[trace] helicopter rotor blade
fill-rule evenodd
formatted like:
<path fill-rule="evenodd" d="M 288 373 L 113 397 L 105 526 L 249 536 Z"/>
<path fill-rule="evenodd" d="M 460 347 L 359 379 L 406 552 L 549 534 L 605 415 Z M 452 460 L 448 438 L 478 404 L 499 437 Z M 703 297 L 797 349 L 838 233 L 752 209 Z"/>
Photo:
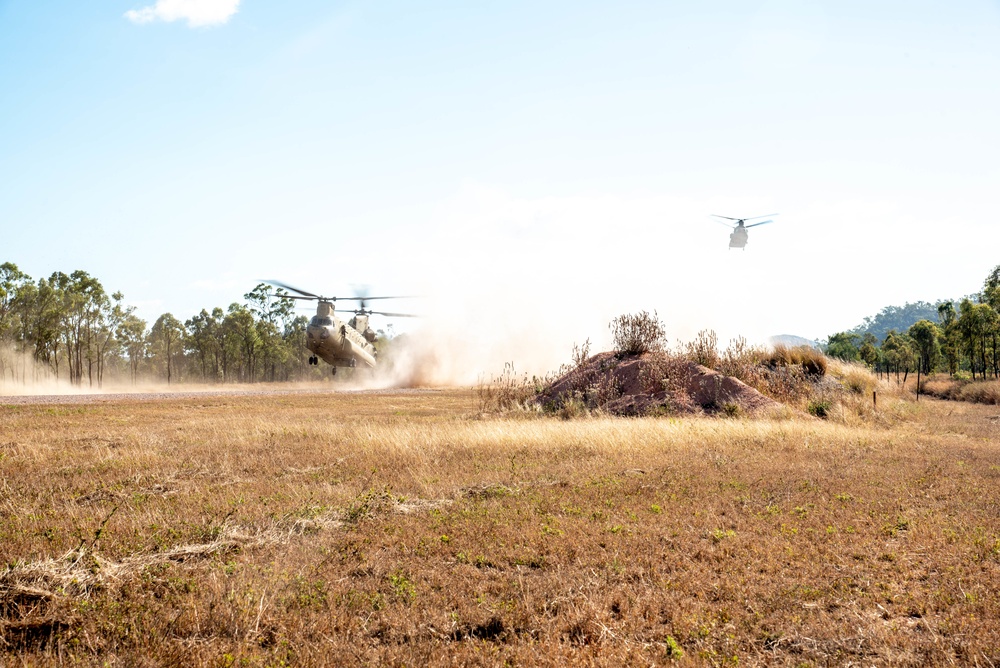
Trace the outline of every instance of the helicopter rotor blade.
<path fill-rule="evenodd" d="M 416 318 L 421 316 L 416 314 L 400 313 L 386 312 L 368 311 L 372 314 L 385 316 L 390 317 L 403 317 Z"/>
<path fill-rule="evenodd" d="M 320 299 L 320 296 L 294 287 L 282 282 L 274 280 L 262 279 L 263 282 L 296 292 L 309 298 L 316 299 Z"/>
<path fill-rule="evenodd" d="M 715 220 L 711 221 L 714 222 L 723 226 L 724 226 L 729 229 L 733 229 L 735 227 L 733 224 L 724 222 L 720 220 Z"/>
<path fill-rule="evenodd" d="M 363 309 L 352 310 L 350 309 L 335 309 L 336 312 L 345 313 L 351 313 L 357 315 L 380 315 L 390 317 L 422 317 L 415 314 L 383 312 L 374 311 Z"/>
<path fill-rule="evenodd" d="M 294 295 L 281 295 L 281 298 L 294 299 L 299 300 L 312 301 L 320 298 L 317 297 L 310 297 Z"/>
<path fill-rule="evenodd" d="M 749 228 L 754 227 L 775 222 L 772 220 L 767 220 L 762 222 L 751 224 L 752 225 L 747 225 L 744 227 Z"/>
<path fill-rule="evenodd" d="M 721 218 L 729 220 L 738 221 L 742 219 L 718 215 L 716 214 L 709 214 L 712 216 L 717 218 Z"/>
<path fill-rule="evenodd" d="M 372 300 L 393 299 L 403 299 L 416 298 L 412 294 L 407 296 L 380 296 L 372 297 L 368 296 L 358 297 L 359 296 L 351 297 L 343 297 L 337 298 L 343 300 L 351 300 L 364 302 Z"/>
<path fill-rule="evenodd" d="M 766 218 L 779 215 L 780 214 L 774 213 L 770 214 L 768 214 L 760 216 L 749 218 L 743 219 L 746 220 L 756 220 L 762 218 Z"/>

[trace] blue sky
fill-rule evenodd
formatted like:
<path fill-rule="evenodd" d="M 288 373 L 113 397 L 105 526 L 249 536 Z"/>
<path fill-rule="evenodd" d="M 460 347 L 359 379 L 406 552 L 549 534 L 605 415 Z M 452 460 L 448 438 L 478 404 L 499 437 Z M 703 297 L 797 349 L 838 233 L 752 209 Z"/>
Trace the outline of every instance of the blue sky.
<path fill-rule="evenodd" d="M 543 334 L 558 342 L 605 337 L 609 317 L 638 308 L 656 309 L 678 338 L 712 326 L 725 336 L 793 333 L 817 338 L 854 325 L 887 304 L 964 295 L 975 290 L 1000 258 L 996 217 L 1000 146 L 1000 1 L 960 1 L 526 2 L 264 2 L 260 0 L 174 0 L 88 3 L 0 0 L 0 256 L 36 277 L 81 268 L 118 290 L 150 321 L 166 310 L 185 320 L 202 308 L 235 302 L 262 277 L 274 277 L 328 294 L 366 283 L 381 291 L 420 292 L 436 302 L 422 305 L 452 328 Z M 707 214 L 751 216 L 776 211 L 778 223 L 752 231 L 746 252 L 728 251 L 726 230 L 711 223 Z M 126 15 L 145 11 L 145 23 Z"/>

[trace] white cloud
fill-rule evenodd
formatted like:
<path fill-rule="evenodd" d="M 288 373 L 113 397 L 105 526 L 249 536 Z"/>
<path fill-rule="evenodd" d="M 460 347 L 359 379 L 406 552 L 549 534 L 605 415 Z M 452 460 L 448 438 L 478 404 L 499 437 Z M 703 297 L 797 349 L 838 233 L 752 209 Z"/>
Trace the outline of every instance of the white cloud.
<path fill-rule="evenodd" d="M 178 20 L 186 20 L 189 27 L 225 24 L 237 11 L 241 0 L 157 0 L 155 4 L 136 10 L 131 10 L 125 13 L 125 17 L 134 23 L 141 24 L 148 23 L 159 20 L 167 22 L 172 22 Z"/>

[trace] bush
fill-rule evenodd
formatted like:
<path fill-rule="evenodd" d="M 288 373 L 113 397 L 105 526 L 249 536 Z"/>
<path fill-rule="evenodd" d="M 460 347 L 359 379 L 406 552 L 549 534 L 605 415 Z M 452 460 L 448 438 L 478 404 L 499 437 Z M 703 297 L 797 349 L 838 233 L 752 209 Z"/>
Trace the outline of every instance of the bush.
<path fill-rule="evenodd" d="M 717 347 L 717 334 L 712 330 L 702 330 L 698 334 L 695 340 L 687 344 L 687 349 L 686 354 L 689 359 L 694 362 L 710 369 L 716 369 L 719 364 L 719 357 Z"/>
<path fill-rule="evenodd" d="M 663 350 L 665 338 L 665 328 L 655 312 L 651 315 L 646 311 L 642 311 L 636 314 L 623 314 L 614 319 L 610 324 L 613 337 L 616 355 L 621 357 Z"/>
<path fill-rule="evenodd" d="M 807 409 L 810 414 L 816 417 L 826 419 L 829 415 L 831 407 L 831 402 L 828 400 L 816 400 L 809 402 Z"/>

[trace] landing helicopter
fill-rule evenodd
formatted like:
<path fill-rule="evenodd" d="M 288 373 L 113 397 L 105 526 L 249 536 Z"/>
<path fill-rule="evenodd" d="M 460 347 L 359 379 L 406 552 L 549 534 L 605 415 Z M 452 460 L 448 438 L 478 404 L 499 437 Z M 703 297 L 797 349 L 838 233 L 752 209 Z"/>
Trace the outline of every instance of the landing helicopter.
<path fill-rule="evenodd" d="M 317 300 L 317 311 L 306 328 L 308 350 L 314 354 L 308 359 L 309 365 L 318 365 L 320 359 L 333 366 L 332 373 L 336 374 L 338 367 L 355 368 L 359 361 L 368 368 L 375 368 L 377 361 L 377 351 L 374 345 L 376 334 L 369 326 L 369 315 L 382 315 L 392 317 L 418 317 L 412 314 L 381 312 L 365 309 L 366 302 L 373 300 L 407 298 L 402 296 L 390 297 L 372 297 L 368 296 L 342 297 L 338 299 L 361 302 L 358 309 L 335 309 L 337 297 L 323 297 L 274 280 L 266 280 L 267 283 L 298 293 L 298 295 L 282 295 L 286 298 L 308 301 Z M 345 323 L 335 313 L 354 313 L 353 317 Z"/>
<path fill-rule="evenodd" d="M 747 230 L 752 227 L 767 224 L 773 222 L 772 220 L 767 220 L 749 225 L 745 225 L 746 221 L 778 215 L 779 214 L 771 214 L 750 218 L 734 218 L 712 214 L 714 218 L 732 221 L 736 221 L 735 225 L 731 223 L 725 223 L 720 220 L 714 221 L 733 229 L 730 238 L 729 248 L 738 248 L 745 249 L 748 239 L 748 234 Z"/>

